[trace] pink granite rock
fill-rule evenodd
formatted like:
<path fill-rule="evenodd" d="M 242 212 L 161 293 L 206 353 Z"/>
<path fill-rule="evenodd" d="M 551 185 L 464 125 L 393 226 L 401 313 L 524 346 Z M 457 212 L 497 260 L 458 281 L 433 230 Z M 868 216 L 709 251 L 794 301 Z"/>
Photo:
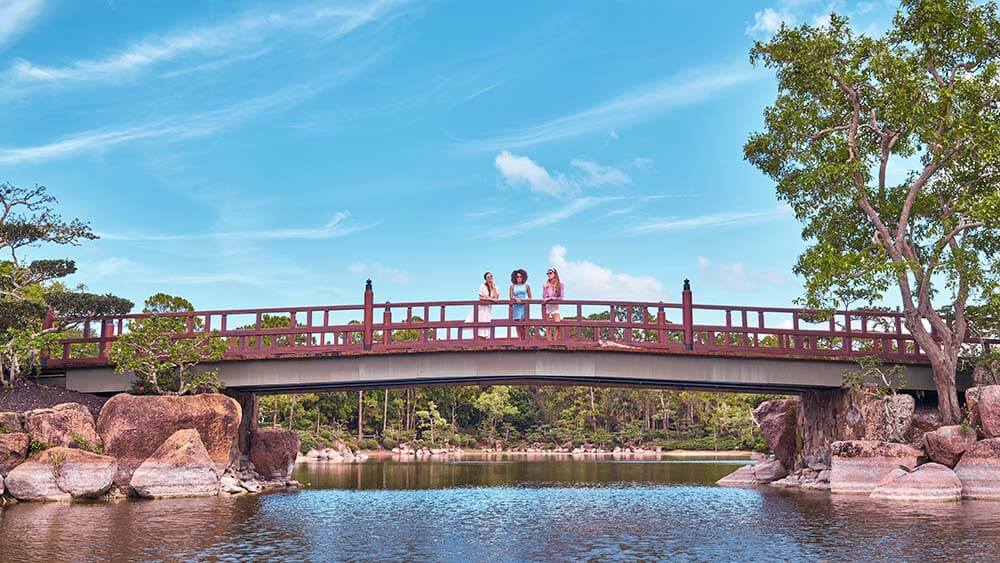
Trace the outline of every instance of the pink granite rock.
<path fill-rule="evenodd" d="M 871 498 L 883 500 L 917 502 L 950 502 L 962 500 L 962 484 L 954 471 L 945 465 L 931 462 L 920 466 L 914 470 L 896 469 L 889 473 L 876 487 L 871 494 Z"/>
<path fill-rule="evenodd" d="M 834 442 L 831 446 L 832 465 L 830 476 L 831 492 L 835 494 L 869 494 L 890 471 L 902 467 L 911 469 L 917 466 L 922 451 L 904 444 L 877 441 L 856 440 Z"/>

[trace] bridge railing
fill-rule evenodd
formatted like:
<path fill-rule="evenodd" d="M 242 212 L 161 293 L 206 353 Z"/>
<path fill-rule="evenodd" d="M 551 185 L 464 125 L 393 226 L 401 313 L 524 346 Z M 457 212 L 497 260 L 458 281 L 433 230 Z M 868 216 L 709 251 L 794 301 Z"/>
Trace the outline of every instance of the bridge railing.
<path fill-rule="evenodd" d="M 528 301 L 487 303 L 474 300 L 376 303 L 369 283 L 361 305 L 222 310 L 164 313 L 158 316 L 179 319 L 183 328 L 174 338 L 201 338 L 209 335 L 227 341 L 226 359 L 300 357 L 338 354 L 385 353 L 455 349 L 606 349 L 657 352 L 847 358 L 875 355 L 892 362 L 924 362 L 927 358 L 906 329 L 901 313 L 882 311 L 837 311 L 830 313 L 784 308 L 695 304 L 686 283 L 680 303 L 597 300 Z M 107 364 L 111 344 L 151 315 L 131 314 L 82 323 L 79 334 L 59 340 L 56 351 L 45 359 L 48 368 Z M 1000 348 L 1000 340 L 987 340 L 969 345 Z M 546 315 L 546 310 L 560 313 L 558 323 Z M 524 306 L 523 319 L 514 315 L 517 306 Z"/>

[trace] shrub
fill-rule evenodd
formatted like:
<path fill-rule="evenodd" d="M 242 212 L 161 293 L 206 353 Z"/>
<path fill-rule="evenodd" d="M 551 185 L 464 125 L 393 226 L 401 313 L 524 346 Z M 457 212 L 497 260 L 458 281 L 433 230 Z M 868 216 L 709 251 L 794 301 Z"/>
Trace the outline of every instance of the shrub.
<path fill-rule="evenodd" d="M 377 440 L 372 438 L 365 438 L 357 442 L 358 449 L 365 450 L 375 450 L 380 449 L 379 444 Z"/>
<path fill-rule="evenodd" d="M 386 449 L 390 450 L 396 447 L 398 444 L 394 438 L 390 437 L 383 436 L 381 439 L 382 446 Z"/>
<path fill-rule="evenodd" d="M 70 433 L 74 445 L 79 449 L 100 455 L 104 455 L 104 448 L 99 444 L 95 444 L 77 432 L 71 430 Z"/>
<path fill-rule="evenodd" d="M 39 453 L 52 447 L 49 443 L 39 440 L 35 438 L 32 438 L 29 444 L 28 451 L 28 457 L 31 457 Z"/>

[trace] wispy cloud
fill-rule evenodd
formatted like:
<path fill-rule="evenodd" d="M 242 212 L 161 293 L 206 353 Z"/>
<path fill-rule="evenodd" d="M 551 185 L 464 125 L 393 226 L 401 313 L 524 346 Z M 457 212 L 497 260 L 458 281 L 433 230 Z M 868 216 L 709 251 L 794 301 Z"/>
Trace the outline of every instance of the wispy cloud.
<path fill-rule="evenodd" d="M 550 226 L 589 210 L 604 203 L 620 199 L 616 197 L 582 197 L 570 201 L 564 206 L 549 212 L 537 215 L 519 224 L 508 224 L 487 232 L 484 236 L 497 239 L 510 238 L 531 231 Z"/>
<path fill-rule="evenodd" d="M 175 31 L 171 33 L 149 35 L 106 57 L 94 59 L 81 59 L 64 66 L 48 66 L 24 60 L 17 60 L 5 73 L 6 82 L 23 85 L 36 84 L 63 85 L 69 83 L 96 82 L 115 82 L 131 78 L 159 65 L 177 61 L 189 64 L 188 71 L 214 69 L 227 62 L 231 63 L 246 59 L 245 52 L 257 50 L 279 35 L 290 32 L 310 30 L 323 40 L 336 39 L 385 14 L 402 2 L 380 0 L 349 7 L 331 8 L 324 6 L 307 6 L 288 11 L 267 13 L 246 12 L 220 24 Z"/>
<path fill-rule="evenodd" d="M 32 21 L 42 12 L 43 0 L 0 0 L 0 47 L 25 31 Z"/>
<path fill-rule="evenodd" d="M 790 214 L 790 209 L 786 206 L 780 206 L 774 210 L 759 212 L 729 212 L 713 213 L 692 217 L 683 218 L 679 217 L 655 218 L 625 230 L 628 234 L 642 234 L 702 228 L 714 228 L 769 221 Z"/>
<path fill-rule="evenodd" d="M 529 157 L 513 154 L 507 151 L 501 151 L 495 158 L 494 163 L 507 185 L 514 187 L 526 187 L 534 192 L 559 197 L 575 195 L 583 187 L 598 187 L 606 185 L 618 186 L 630 183 L 631 179 L 627 174 L 614 167 L 600 164 L 594 161 L 577 158 L 570 163 L 578 172 L 570 176 L 559 171 L 553 174 Z"/>
<path fill-rule="evenodd" d="M 348 267 L 348 271 L 355 275 L 366 276 L 379 280 L 379 279 L 386 280 L 399 285 L 410 285 L 413 281 L 412 275 L 402 270 L 384 265 L 378 262 L 372 262 L 368 263 L 362 262 L 352 264 Z"/>
<path fill-rule="evenodd" d="M 751 292 L 767 287 L 792 285 L 793 281 L 781 273 L 768 270 L 748 270 L 743 262 L 723 263 L 715 263 L 703 256 L 697 256 L 698 270 L 713 284 L 738 292 Z"/>
<path fill-rule="evenodd" d="M 99 153 L 124 144 L 153 139 L 179 140 L 213 134 L 236 126 L 260 114 L 274 110 L 283 110 L 298 104 L 322 90 L 323 86 L 306 84 L 286 88 L 271 94 L 251 99 L 217 110 L 173 117 L 115 129 L 100 129 L 81 132 L 50 143 L 24 147 L 0 148 L 0 164 L 14 164 L 26 162 L 34 162 L 67 157 L 83 153 Z"/>
<path fill-rule="evenodd" d="M 786 9 L 777 10 L 770 8 L 767 8 L 754 14 L 754 24 L 747 27 L 745 31 L 747 35 L 754 36 L 770 36 L 776 33 L 780 29 L 782 25 L 790 26 L 794 26 L 796 22 L 796 16 Z"/>
<path fill-rule="evenodd" d="M 567 292 L 577 298 L 585 299 L 590 298 L 607 299 L 612 298 L 634 300 L 667 300 L 667 295 L 660 281 L 649 275 L 634 275 L 615 271 L 586 260 L 568 260 L 566 247 L 554 244 L 549 253 L 549 261 L 560 273 L 560 278 L 568 283 Z"/>
<path fill-rule="evenodd" d="M 611 129 L 619 131 L 631 125 L 659 115 L 672 108 L 702 101 L 719 92 L 750 80 L 754 75 L 750 66 L 745 63 L 726 67 L 701 69 L 680 74 L 666 80 L 646 85 L 589 108 L 544 122 L 484 138 L 460 141 L 459 148 L 475 151 L 509 150 L 594 133 L 606 134 Z"/>
<path fill-rule="evenodd" d="M 341 237 L 362 231 L 375 226 L 375 224 L 359 225 L 346 223 L 349 216 L 348 212 L 341 212 L 336 214 L 332 220 L 322 226 L 313 228 L 288 228 L 230 231 L 202 233 L 164 234 L 99 233 L 100 237 L 107 240 L 126 241 L 152 241 L 156 242 L 179 241 L 214 240 L 323 240 Z"/>

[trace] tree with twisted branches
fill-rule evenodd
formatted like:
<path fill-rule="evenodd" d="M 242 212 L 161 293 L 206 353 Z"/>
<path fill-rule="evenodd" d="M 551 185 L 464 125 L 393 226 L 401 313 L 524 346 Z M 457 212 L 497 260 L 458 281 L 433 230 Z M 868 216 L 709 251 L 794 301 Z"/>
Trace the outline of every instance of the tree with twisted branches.
<path fill-rule="evenodd" d="M 27 249 L 47 245 L 77 245 L 84 241 L 98 238 L 89 225 L 77 219 L 65 221 L 52 209 L 57 200 L 47 192 L 44 186 L 25 188 L 2 183 L 0 187 L 0 254 L 8 255 L 0 261 L 0 383 L 8 385 L 24 373 L 40 367 L 40 353 L 52 347 L 60 335 L 98 317 L 126 313 L 133 307 L 131 301 L 111 295 L 98 295 L 86 292 L 82 286 L 71 290 L 58 280 L 76 272 L 75 261 L 64 259 L 25 260 Z M 54 322 L 44 323 L 47 314 Z"/>
<path fill-rule="evenodd" d="M 744 148 L 745 158 L 777 182 L 777 195 L 791 206 L 809 244 L 794 269 L 806 279 L 805 306 L 830 309 L 845 298 L 873 305 L 881 302 L 891 289 L 898 294 L 909 333 L 930 360 L 944 424 L 957 424 L 961 418 L 955 381 L 964 347 L 975 337 L 973 315 L 996 314 L 989 306 L 1000 286 L 1000 20 L 995 2 L 978 3 L 970 0 L 903 0 L 890 31 L 880 39 L 854 33 L 846 18 L 833 14 L 827 26 L 784 27 L 770 40 L 753 46 L 751 60 L 777 72 L 778 92 L 775 103 L 764 111 L 764 131 L 752 134 Z"/>

